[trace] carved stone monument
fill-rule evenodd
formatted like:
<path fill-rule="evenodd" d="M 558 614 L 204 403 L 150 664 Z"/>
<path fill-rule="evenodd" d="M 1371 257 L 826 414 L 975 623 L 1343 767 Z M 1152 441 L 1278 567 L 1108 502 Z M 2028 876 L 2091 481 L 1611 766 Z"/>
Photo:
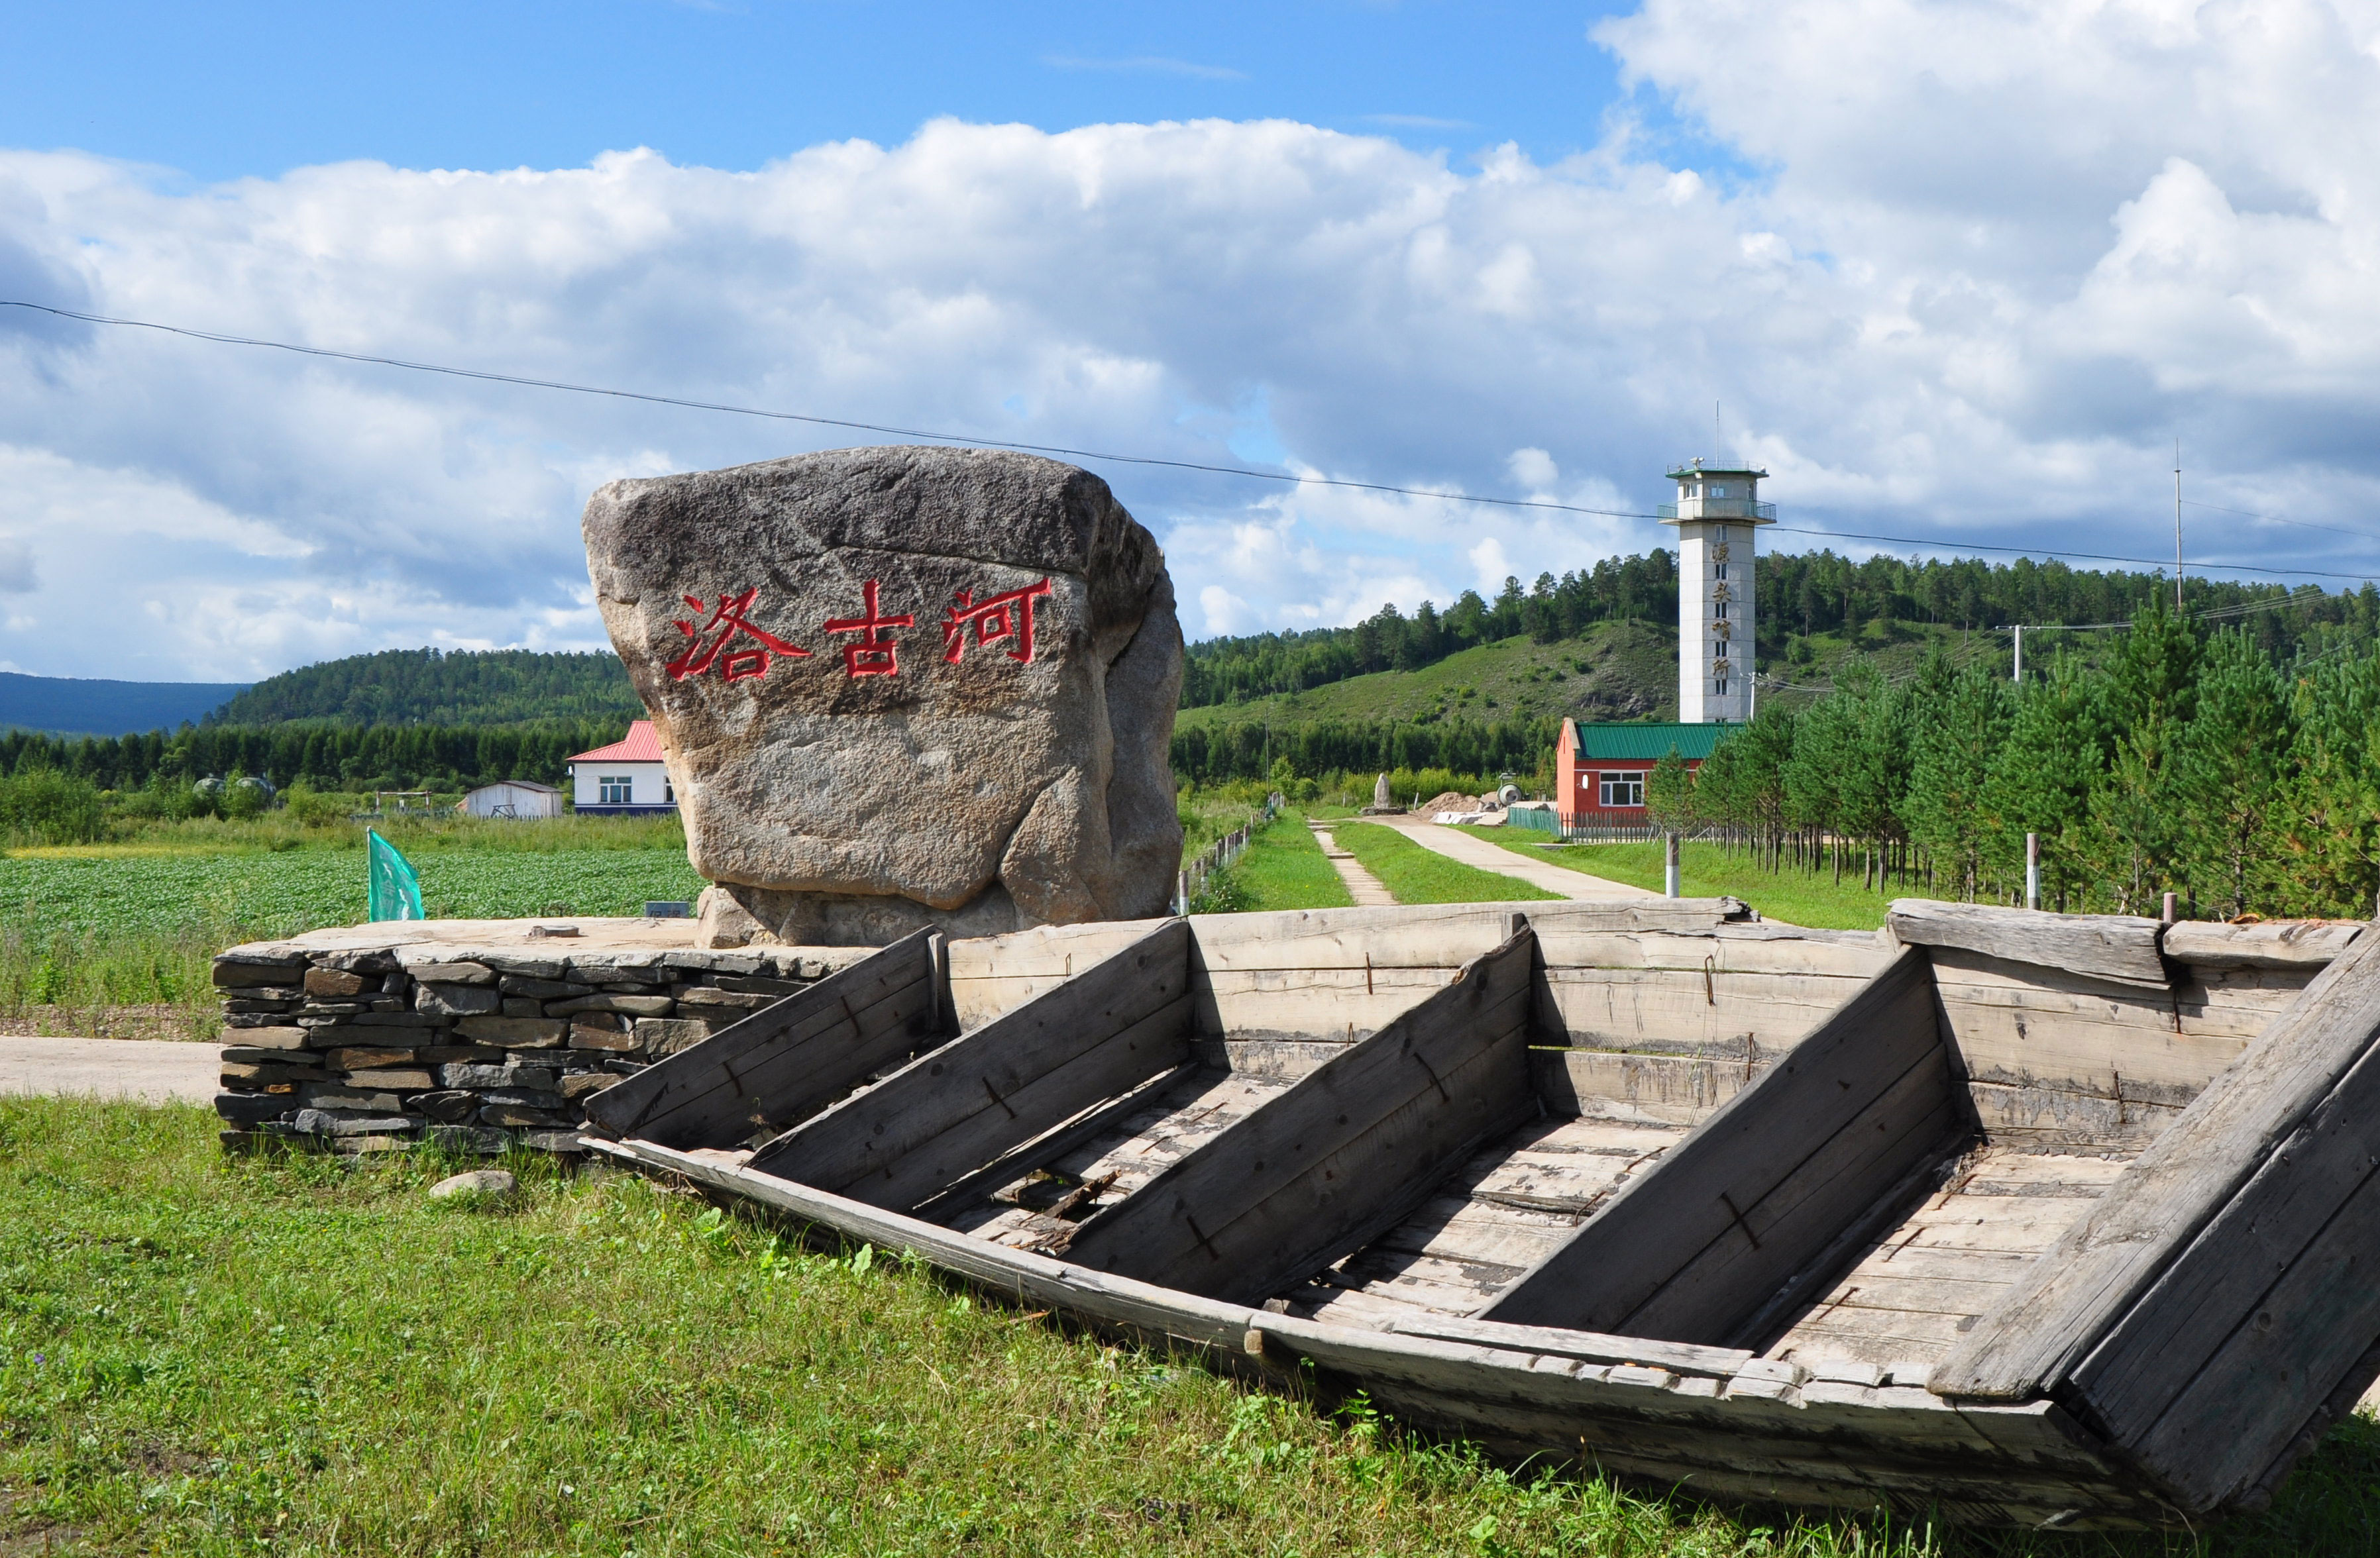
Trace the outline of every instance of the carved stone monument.
<path fill-rule="evenodd" d="M 1383 772 L 1376 779 L 1373 804 L 1363 809 L 1361 815 L 1404 815 L 1406 809 L 1393 803 L 1389 773 Z"/>
<path fill-rule="evenodd" d="M 1088 471 L 1023 453 L 905 446 L 837 451 L 717 471 L 609 483 L 590 499 L 582 525 L 598 606 L 662 742 L 697 872 L 714 884 L 700 904 L 702 944 L 880 945 L 929 924 L 964 935 L 1165 912 L 1182 843 L 1168 756 L 1184 653 L 1170 580 L 1157 542 Z"/>

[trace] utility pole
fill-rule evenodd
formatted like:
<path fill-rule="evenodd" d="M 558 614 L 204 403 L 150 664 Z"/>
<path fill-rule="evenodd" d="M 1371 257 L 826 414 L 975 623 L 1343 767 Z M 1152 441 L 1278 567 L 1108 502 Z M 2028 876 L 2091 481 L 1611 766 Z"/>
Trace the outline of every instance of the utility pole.
<path fill-rule="evenodd" d="M 2013 626 L 2014 641 L 2014 655 L 2012 675 L 2012 681 L 2021 684 L 2022 673 L 2022 634 L 2024 630 L 2021 623 Z"/>
<path fill-rule="evenodd" d="M 2176 438 L 2175 496 L 2176 569 L 2175 587 L 2177 614 L 2182 610 L 2182 538 L 2181 453 L 2180 439 Z"/>

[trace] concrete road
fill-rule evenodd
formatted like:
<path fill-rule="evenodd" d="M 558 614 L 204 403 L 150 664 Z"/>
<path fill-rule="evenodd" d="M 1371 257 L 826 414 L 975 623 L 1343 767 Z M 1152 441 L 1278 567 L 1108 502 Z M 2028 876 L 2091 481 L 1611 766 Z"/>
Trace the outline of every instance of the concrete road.
<path fill-rule="evenodd" d="M 1415 818 L 1378 817 L 1363 819 L 1393 827 L 1418 844 L 1469 865 L 1511 876 L 1570 900 L 1616 901 L 1660 897 L 1657 892 L 1591 876 L 1545 861 L 1534 860 L 1444 826 Z"/>
<path fill-rule="evenodd" d="M 212 1044 L 70 1038 L 0 1036 L 0 1093 L 82 1094 L 154 1104 L 171 1101 L 211 1102 L 219 1090 L 220 1054 Z"/>

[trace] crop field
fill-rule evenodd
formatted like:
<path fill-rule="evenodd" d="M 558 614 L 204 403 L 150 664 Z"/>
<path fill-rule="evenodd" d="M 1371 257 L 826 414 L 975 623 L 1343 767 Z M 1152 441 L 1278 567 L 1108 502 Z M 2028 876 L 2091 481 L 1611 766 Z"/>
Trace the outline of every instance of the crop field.
<path fill-rule="evenodd" d="M 0 927 L 167 936 L 194 923 L 242 927 L 255 935 L 276 935 L 360 921 L 365 913 L 365 854 L 358 849 L 330 849 L 253 854 L 176 851 L 152 847 L 97 847 L 20 853 L 0 866 Z M 518 917 L 549 914 L 615 915 L 638 913 L 647 900 L 692 900 L 702 888 L 682 849 L 581 850 L 549 851 L 439 850 L 415 853 L 427 912 L 435 918 Z"/>
<path fill-rule="evenodd" d="M 366 912 L 366 855 L 359 828 L 306 829 L 275 817 L 243 824 L 214 821 L 158 825 L 126 843 L 11 850 L 0 862 L 0 1022 L 12 1031 L 115 1036 L 211 1038 L 220 1023 L 207 970 L 212 954 L 227 945 L 362 921 Z M 466 918 L 636 914 L 651 900 L 692 900 L 704 886 L 688 865 L 676 819 L 562 819 L 548 823 L 393 823 L 388 831 L 417 869 L 431 917 Z"/>

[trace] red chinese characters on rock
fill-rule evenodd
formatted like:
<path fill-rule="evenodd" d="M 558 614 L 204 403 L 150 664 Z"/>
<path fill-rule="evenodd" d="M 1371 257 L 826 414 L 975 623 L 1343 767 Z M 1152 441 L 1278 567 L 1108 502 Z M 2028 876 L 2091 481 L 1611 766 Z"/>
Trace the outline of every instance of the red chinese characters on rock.
<path fill-rule="evenodd" d="M 811 652 L 783 641 L 748 622 L 747 616 L 759 594 L 757 586 L 735 595 L 721 594 L 714 607 L 691 595 L 680 597 L 695 611 L 710 613 L 701 627 L 679 619 L 673 625 L 694 641 L 664 668 L 676 681 L 702 675 L 716 662 L 727 682 L 764 676 L 774 656 L 811 658 Z M 977 600 L 970 590 L 960 590 L 942 622 L 945 662 L 959 663 L 965 652 L 970 625 L 979 649 L 1004 644 L 1006 657 L 1020 663 L 1032 663 L 1036 655 L 1034 603 L 1053 594 L 1050 578 Z M 898 646 L 886 630 L 915 626 L 914 614 L 884 615 L 880 604 L 880 580 L 863 582 L 863 616 L 825 620 L 820 630 L 831 634 L 858 634 L 856 641 L 841 646 L 848 676 L 899 676 Z M 731 645 L 741 634 L 751 642 Z"/>
<path fill-rule="evenodd" d="M 1034 658 L 1034 601 L 1051 595 L 1050 581 L 1046 577 L 1036 584 L 974 601 L 971 591 L 960 590 L 942 624 L 945 639 L 944 659 L 951 663 L 960 662 L 965 646 L 966 628 L 973 623 L 977 647 L 986 647 L 1004 640 L 1014 646 L 1005 652 L 1019 663 L 1030 663 Z"/>
<path fill-rule="evenodd" d="M 720 664 L 722 680 L 729 682 L 764 675 L 773 655 L 809 658 L 810 651 L 791 645 L 753 625 L 745 618 L 759 595 L 757 586 L 735 596 L 721 594 L 714 607 L 707 607 L 699 597 L 680 597 L 695 612 L 710 611 L 710 620 L 699 628 L 688 621 L 676 620 L 674 624 L 695 642 L 664 668 L 674 680 L 704 674 L 715 661 Z M 748 635 L 754 643 L 722 652 L 738 634 Z M 707 637 L 716 628 L 716 637 Z"/>
<path fill-rule="evenodd" d="M 864 617 L 829 620 L 822 624 L 822 630 L 830 634 L 859 633 L 860 641 L 842 646 L 847 672 L 853 678 L 868 675 L 898 675 L 897 646 L 881 632 L 887 627 L 907 627 L 914 624 L 914 615 L 880 616 L 879 603 L 880 581 L 869 579 L 863 586 Z"/>

